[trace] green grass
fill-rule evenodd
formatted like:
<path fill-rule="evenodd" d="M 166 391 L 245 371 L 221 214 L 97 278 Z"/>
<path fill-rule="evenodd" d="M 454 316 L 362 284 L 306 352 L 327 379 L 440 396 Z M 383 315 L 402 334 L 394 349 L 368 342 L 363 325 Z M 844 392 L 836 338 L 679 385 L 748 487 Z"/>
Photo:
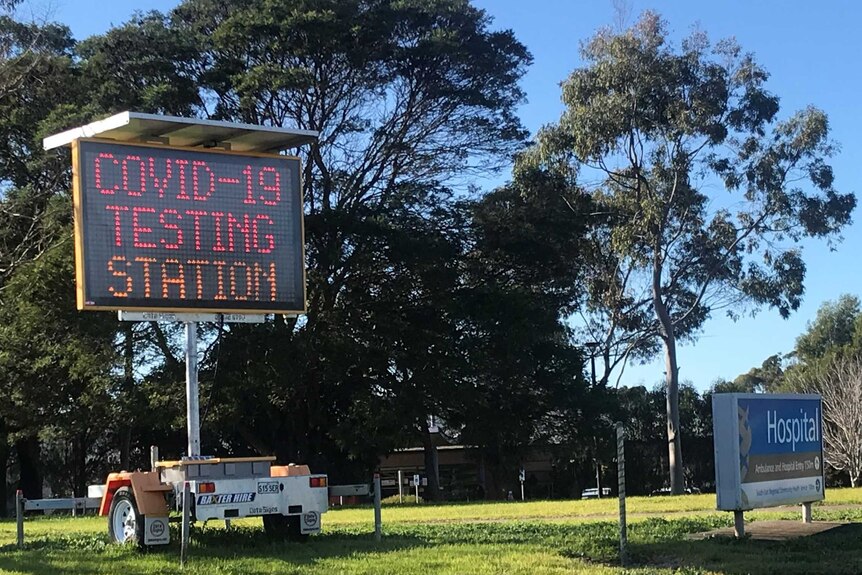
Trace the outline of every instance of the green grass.
<path fill-rule="evenodd" d="M 372 520 L 370 508 L 334 510 L 324 516 L 324 533 L 304 544 L 272 542 L 265 537 L 258 521 L 242 520 L 231 532 L 214 523 L 194 529 L 188 573 L 333 575 L 410 574 L 424 575 L 487 574 L 629 573 L 634 574 L 780 573 L 786 575 L 809 573 L 862 573 L 862 554 L 857 552 L 862 525 L 851 525 L 826 534 L 780 543 L 723 538 L 689 541 L 685 535 L 731 525 L 731 515 L 714 511 L 714 496 L 631 498 L 628 508 L 633 515 L 629 533 L 631 566 L 625 570 L 617 564 L 616 500 L 403 506 L 384 507 L 384 541 L 376 544 L 370 534 Z M 131 548 L 107 544 L 105 517 L 67 518 L 28 518 L 25 550 L 15 549 L 15 521 L 0 520 L 0 573 L 50 574 L 135 574 L 178 573 L 178 533 L 172 532 L 173 544 L 142 555 Z M 827 504 L 814 508 L 815 519 L 862 522 L 862 507 L 852 505 L 862 498 L 861 490 L 830 490 Z M 799 520 L 798 510 L 782 509 L 749 514 L 753 520 L 784 518 Z"/>
<path fill-rule="evenodd" d="M 618 517 L 618 501 L 615 497 L 602 499 L 471 503 L 437 505 L 429 504 L 384 506 L 382 514 L 385 524 L 396 523 L 477 522 L 517 520 L 568 521 L 600 521 Z M 639 516 L 702 513 L 714 512 L 716 508 L 715 494 L 703 494 L 674 497 L 663 496 L 653 497 L 627 497 L 627 512 L 634 520 Z M 342 509 L 327 516 L 327 523 L 339 525 L 365 523 L 373 520 L 369 514 L 368 507 Z M 839 505 L 862 504 L 862 488 L 856 489 L 828 489 L 825 505 Z"/>

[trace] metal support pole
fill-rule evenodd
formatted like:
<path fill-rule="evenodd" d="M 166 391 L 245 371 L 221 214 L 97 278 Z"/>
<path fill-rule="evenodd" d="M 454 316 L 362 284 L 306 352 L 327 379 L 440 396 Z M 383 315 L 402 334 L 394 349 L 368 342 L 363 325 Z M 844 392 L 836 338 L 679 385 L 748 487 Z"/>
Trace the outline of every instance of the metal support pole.
<path fill-rule="evenodd" d="M 417 504 L 420 502 L 419 489 L 419 481 L 415 481 L 415 500 Z"/>
<path fill-rule="evenodd" d="M 521 500 L 522 502 L 525 501 L 525 495 L 524 486 L 524 482 L 522 481 L 520 482 Z"/>
<path fill-rule="evenodd" d="M 185 323 L 186 339 L 186 386 L 188 443 L 187 455 L 191 457 L 200 455 L 200 432 L 199 409 L 198 374 L 197 361 L 197 322 L 191 322 Z"/>
<path fill-rule="evenodd" d="M 803 502 L 802 505 L 802 522 L 807 524 L 812 522 L 812 509 L 811 502 Z"/>
<path fill-rule="evenodd" d="M 150 446 L 150 457 L 151 471 L 156 471 L 157 467 L 155 466 L 158 461 L 159 457 L 159 450 L 157 446 L 153 445 L 154 446 Z"/>
<path fill-rule="evenodd" d="M 190 520 L 190 501 L 191 497 L 190 486 L 190 482 L 185 481 L 183 485 L 182 517 L 181 530 L 181 566 L 184 567 L 187 560 L 189 542 Z"/>
<path fill-rule="evenodd" d="M 375 473 L 373 477 L 374 497 L 374 508 L 375 530 L 375 541 L 381 541 L 382 535 L 381 499 L 381 479 L 379 473 Z"/>
<path fill-rule="evenodd" d="M 19 549 L 24 547 L 24 525 L 23 521 L 24 517 L 24 499 L 22 490 L 18 489 L 16 492 L 16 511 L 17 533 L 17 545 Z"/>
<path fill-rule="evenodd" d="M 734 513 L 734 534 L 736 538 L 743 538 L 745 535 L 745 531 L 744 516 L 743 511 L 737 510 L 732 513 Z"/>
<path fill-rule="evenodd" d="M 626 561 L 627 533 L 626 510 L 625 466 L 625 455 L 624 451 L 625 435 L 624 425 L 619 421 L 616 425 L 617 451 L 618 476 L 619 516 L 620 556 L 620 565 L 625 565 Z"/>
<path fill-rule="evenodd" d="M 596 460 L 596 478 L 597 492 L 597 496 L 600 500 L 602 497 L 602 491 L 600 473 L 600 464 L 597 458 Z"/>
<path fill-rule="evenodd" d="M 402 470 L 399 469 L 397 473 L 398 487 L 399 503 L 403 503 L 403 477 Z"/>
<path fill-rule="evenodd" d="M 594 435 L 593 439 L 594 441 L 594 462 L 595 464 L 596 478 L 597 498 L 601 499 L 603 494 L 602 493 L 601 479 L 600 472 L 600 464 L 598 450 L 597 439 Z"/>

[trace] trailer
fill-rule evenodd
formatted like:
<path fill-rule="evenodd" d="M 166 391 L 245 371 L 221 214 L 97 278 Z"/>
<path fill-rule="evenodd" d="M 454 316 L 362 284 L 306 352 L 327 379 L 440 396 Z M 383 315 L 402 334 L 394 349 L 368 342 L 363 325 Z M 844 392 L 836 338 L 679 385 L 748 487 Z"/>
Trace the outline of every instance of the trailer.
<path fill-rule="evenodd" d="M 104 489 L 98 514 L 108 517 L 108 529 L 111 540 L 117 543 L 132 543 L 141 548 L 170 543 L 171 509 L 182 509 L 184 487 L 187 482 L 191 496 L 188 502 L 192 521 L 229 520 L 247 517 L 261 517 L 265 531 L 276 538 L 300 541 L 320 532 L 322 515 L 328 510 L 328 480 L 325 474 L 312 474 L 306 465 L 273 465 L 274 457 L 219 458 L 214 457 L 196 457 L 173 461 L 157 461 L 154 471 L 117 472 L 109 474 Z"/>
<path fill-rule="evenodd" d="M 267 533 L 297 540 L 320 531 L 321 516 L 328 508 L 328 476 L 311 473 L 306 465 L 273 465 L 274 457 L 221 458 L 201 455 L 197 352 L 197 323 L 262 323 L 268 315 L 298 316 L 306 312 L 301 160 L 284 152 L 316 141 L 318 132 L 126 111 L 43 139 L 44 150 L 70 145 L 72 153 L 77 308 L 82 311 L 117 310 L 120 321 L 179 322 L 185 323 L 187 454 L 181 460 L 152 462 L 152 470 L 110 473 L 104 485 L 99 513 L 107 517 L 110 538 L 117 543 L 133 542 L 140 547 L 168 544 L 172 509 L 183 511 L 182 548 L 185 555 L 189 522 L 261 516 Z M 151 214 L 150 224 L 141 223 L 141 214 Z"/>

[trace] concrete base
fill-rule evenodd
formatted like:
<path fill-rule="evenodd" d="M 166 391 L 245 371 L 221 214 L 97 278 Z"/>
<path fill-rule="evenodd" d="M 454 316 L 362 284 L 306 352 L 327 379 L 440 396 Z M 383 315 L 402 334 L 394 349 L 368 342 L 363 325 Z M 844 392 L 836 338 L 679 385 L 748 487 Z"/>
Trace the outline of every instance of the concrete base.
<path fill-rule="evenodd" d="M 813 535 L 846 525 L 846 523 L 836 522 L 821 522 L 803 523 L 798 521 L 781 520 L 777 521 L 754 521 L 745 524 L 745 535 L 754 540 L 780 541 Z M 727 527 L 703 533 L 692 534 L 687 537 L 693 540 L 699 540 L 717 537 L 734 537 L 734 527 Z"/>

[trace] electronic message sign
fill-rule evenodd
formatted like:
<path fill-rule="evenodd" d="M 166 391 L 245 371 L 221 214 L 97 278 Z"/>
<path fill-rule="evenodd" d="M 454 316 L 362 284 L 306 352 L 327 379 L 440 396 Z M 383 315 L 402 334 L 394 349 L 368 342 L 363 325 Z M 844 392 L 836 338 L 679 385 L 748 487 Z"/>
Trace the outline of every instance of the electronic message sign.
<path fill-rule="evenodd" d="M 732 394 L 713 395 L 713 416 L 716 468 L 716 485 L 718 509 L 740 511 L 754 508 L 810 502 L 824 499 L 824 483 L 821 398 L 817 395 L 775 394 Z"/>
<path fill-rule="evenodd" d="M 301 190 L 298 159 L 286 156 L 238 154 L 201 149 L 119 143 L 110 141 L 81 139 L 73 142 L 73 160 L 78 308 L 83 310 L 194 311 L 251 313 L 302 313 L 305 309 L 305 289 Z"/>

